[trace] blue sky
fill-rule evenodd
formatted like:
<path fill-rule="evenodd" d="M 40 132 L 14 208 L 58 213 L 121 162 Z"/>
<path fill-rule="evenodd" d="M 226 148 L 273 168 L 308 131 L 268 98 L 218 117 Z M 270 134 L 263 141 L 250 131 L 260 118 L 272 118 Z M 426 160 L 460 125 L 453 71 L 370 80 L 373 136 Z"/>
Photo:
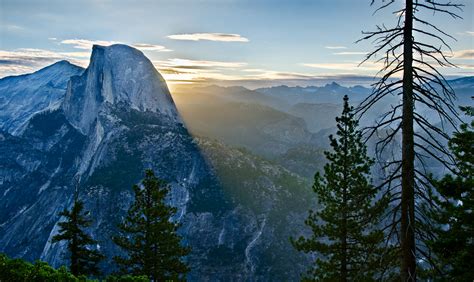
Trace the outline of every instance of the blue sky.
<path fill-rule="evenodd" d="M 305 85 L 335 80 L 346 84 L 361 83 L 367 76 L 372 77 L 379 66 L 371 63 L 357 67 L 364 53 L 372 49 L 370 42 L 354 43 L 361 35 L 361 30 L 373 30 L 376 24 L 391 24 L 396 18 L 391 12 L 403 2 L 398 0 L 391 9 L 373 15 L 375 8 L 370 6 L 370 0 L 314 0 L 310 1 L 220 0 L 169 1 L 81 0 L 68 1 L 48 0 L 0 0 L 0 77 L 33 71 L 64 58 L 87 67 L 91 43 L 102 44 L 123 43 L 135 46 L 143 51 L 171 84 L 190 83 L 218 83 L 228 85 L 243 85 L 251 87 L 280 84 Z M 474 67 L 474 26 L 473 22 L 474 0 L 457 0 L 465 5 L 461 20 L 454 20 L 440 14 L 424 16 L 455 36 L 458 41 L 448 40 L 453 50 L 453 62 L 461 66 L 456 69 L 441 69 L 448 76 L 473 75 Z"/>

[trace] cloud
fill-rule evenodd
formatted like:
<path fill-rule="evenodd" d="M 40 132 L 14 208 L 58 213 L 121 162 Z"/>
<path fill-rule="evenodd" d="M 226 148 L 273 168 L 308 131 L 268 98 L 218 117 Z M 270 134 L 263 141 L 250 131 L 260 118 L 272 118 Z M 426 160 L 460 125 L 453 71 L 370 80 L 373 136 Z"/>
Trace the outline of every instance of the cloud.
<path fill-rule="evenodd" d="M 19 66 L 32 67 L 40 66 L 44 64 L 53 63 L 64 58 L 59 54 L 51 51 L 39 49 L 26 48 L 22 48 L 14 51 L 8 51 L 0 50 L 0 64 L 13 66 L 15 65 Z"/>
<path fill-rule="evenodd" d="M 263 69 L 258 69 L 253 68 L 249 69 L 244 69 L 241 71 L 254 73 L 257 72 L 263 72 L 267 71 Z"/>
<path fill-rule="evenodd" d="M 305 63 L 301 64 L 301 65 L 312 68 L 323 69 L 332 70 L 355 71 L 367 70 L 371 71 L 380 70 L 383 65 L 382 63 L 367 62 L 360 66 L 359 65 L 360 62 L 347 62 L 345 63 Z"/>
<path fill-rule="evenodd" d="M 26 29 L 23 27 L 18 25 L 12 24 L 0 24 L 0 29 L 2 29 L 9 32 L 16 32 L 23 31 Z"/>
<path fill-rule="evenodd" d="M 473 60 L 474 58 L 474 49 L 469 49 L 471 50 L 464 50 L 454 51 L 453 54 L 453 58 L 460 59 L 468 59 Z"/>
<path fill-rule="evenodd" d="M 112 41 L 97 40 L 77 39 L 67 39 L 61 41 L 60 44 L 71 45 L 75 48 L 79 49 L 83 49 L 87 50 L 92 49 L 92 46 L 95 45 L 107 46 L 115 44 L 119 44 L 122 42 Z"/>
<path fill-rule="evenodd" d="M 21 48 L 12 51 L 0 50 L 0 77 L 10 75 L 14 75 L 28 73 L 52 64 L 60 60 L 67 60 L 74 64 L 86 67 L 88 63 L 89 52 L 56 52 L 47 50 L 30 48 Z"/>
<path fill-rule="evenodd" d="M 474 64 L 457 64 L 455 65 L 462 69 L 469 70 L 474 70 Z M 473 75 L 472 71 L 471 73 L 470 71 L 470 75 Z"/>
<path fill-rule="evenodd" d="M 193 33 L 191 34 L 176 34 L 167 36 L 168 38 L 176 40 L 183 40 L 194 41 L 205 40 L 209 41 L 232 42 L 248 42 L 250 41 L 246 38 L 238 34 L 216 33 Z"/>
<path fill-rule="evenodd" d="M 333 53 L 333 55 L 364 55 L 368 53 L 365 52 L 337 52 Z"/>
<path fill-rule="evenodd" d="M 71 45 L 75 48 L 85 50 L 91 50 L 93 45 L 109 46 L 115 44 L 127 44 L 127 43 L 116 41 L 95 40 L 81 39 L 68 39 L 60 41 L 60 44 Z M 145 51 L 149 51 L 168 52 L 173 51 L 164 47 L 166 46 L 144 43 L 135 43 L 133 44 L 128 44 L 140 50 Z M 52 38 L 49 40 L 57 40 Z"/>
<path fill-rule="evenodd" d="M 179 69 L 204 69 L 225 68 L 239 68 L 247 65 L 246 63 L 242 62 L 215 61 L 197 60 L 184 59 L 176 58 L 172 58 L 174 59 L 169 59 L 165 61 L 153 61 L 154 65 L 158 67 L 165 67 Z"/>
<path fill-rule="evenodd" d="M 474 31 L 466 31 L 466 34 L 473 36 L 474 36 Z"/>
<path fill-rule="evenodd" d="M 326 49 L 333 49 L 331 50 L 338 49 L 347 49 L 347 47 L 343 46 L 325 46 Z"/>
<path fill-rule="evenodd" d="M 193 83 L 203 83 L 207 81 L 227 80 L 237 80 L 241 78 L 238 74 L 234 74 L 237 72 L 248 63 L 243 62 L 216 61 L 202 60 L 195 60 L 176 58 L 159 61 L 153 61 L 155 68 L 157 68 L 167 81 L 172 84 Z"/>
<path fill-rule="evenodd" d="M 132 46 L 140 50 L 145 51 L 155 51 L 164 52 L 168 52 L 172 51 L 171 49 L 167 49 L 167 48 L 161 45 L 157 45 L 144 43 L 136 43 L 132 45 Z"/>

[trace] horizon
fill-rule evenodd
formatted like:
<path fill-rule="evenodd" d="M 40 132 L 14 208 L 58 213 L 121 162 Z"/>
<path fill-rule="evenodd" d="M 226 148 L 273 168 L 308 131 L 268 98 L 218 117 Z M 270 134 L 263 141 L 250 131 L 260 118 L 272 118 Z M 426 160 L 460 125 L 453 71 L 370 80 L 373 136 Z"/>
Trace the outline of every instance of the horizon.
<path fill-rule="evenodd" d="M 353 43 L 362 37 L 361 31 L 373 30 L 376 24 L 387 23 L 396 18 L 386 10 L 373 14 L 377 6 L 371 6 L 368 0 L 365 6 L 348 0 L 299 1 L 290 2 L 252 1 L 145 1 L 137 4 L 130 1 L 86 0 L 73 3 L 34 1 L 19 1 L 5 0 L 0 3 L 0 77 L 30 73 L 63 59 L 82 67 L 87 67 L 92 45 L 128 44 L 142 51 L 152 62 L 171 88 L 187 84 L 200 85 L 243 86 L 250 89 L 282 85 L 293 86 L 319 86 L 333 81 L 346 86 L 360 85 L 369 86 L 381 65 L 370 61 L 358 67 L 366 53 L 372 50 L 371 42 Z M 457 39 L 448 41 L 453 51 L 446 50 L 458 68 L 440 68 L 441 72 L 450 79 L 474 75 L 474 52 L 473 47 L 474 31 L 472 12 L 474 5 L 470 0 L 463 0 L 464 7 L 463 20 L 455 20 L 444 23 L 434 15 L 429 18 L 437 24 L 442 23 L 445 30 Z M 352 24 L 354 20 L 359 24 Z"/>
<path fill-rule="evenodd" d="M 377 80 L 377 76 L 360 76 L 353 79 L 347 78 L 325 78 L 306 80 L 302 81 L 299 85 L 296 80 L 292 83 L 284 84 L 281 80 L 265 81 L 256 80 L 243 82 L 239 81 L 212 81 L 188 83 L 171 83 L 165 79 L 168 87 L 171 92 L 178 89 L 195 88 L 218 87 L 224 88 L 241 87 L 253 91 L 262 88 L 295 87 L 307 88 L 316 87 L 323 87 L 334 83 L 347 88 L 361 86 L 359 87 L 371 88 L 373 81 Z M 32 74 L 43 70 L 61 62 L 66 62 L 70 64 L 84 69 L 88 68 L 89 64 L 87 66 L 83 66 L 67 59 L 61 59 L 57 61 L 30 72 L 8 75 L 0 77 L 0 80 L 5 78 Z M 446 78 L 449 81 L 465 78 L 469 78 L 474 77 L 474 72 L 473 74 L 462 76 L 451 76 L 447 75 Z M 113 45 L 99 45 L 95 44 L 92 46 L 99 46 L 104 47 L 111 46 Z M 163 76 L 159 69 L 155 65 L 155 69 Z M 130 47 L 141 51 L 133 46 L 122 44 Z M 258 85 L 251 88 L 252 84 Z"/>

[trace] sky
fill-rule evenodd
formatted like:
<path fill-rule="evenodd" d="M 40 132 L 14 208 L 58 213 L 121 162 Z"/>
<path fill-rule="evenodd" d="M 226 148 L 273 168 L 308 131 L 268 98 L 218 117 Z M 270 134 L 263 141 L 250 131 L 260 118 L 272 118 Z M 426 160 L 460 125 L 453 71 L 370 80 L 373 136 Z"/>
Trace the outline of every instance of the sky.
<path fill-rule="evenodd" d="M 369 0 L 180 0 L 134 0 L 0 0 L 0 77 L 32 72 L 62 59 L 87 68 L 92 44 L 107 45 L 118 43 L 128 44 L 143 51 L 167 81 L 169 85 L 200 84 L 240 85 L 252 88 L 274 85 L 317 85 L 333 81 L 348 85 L 370 83 L 380 67 L 377 63 L 371 62 L 358 66 L 365 54 L 374 48 L 373 41 L 355 42 L 363 36 L 362 31 L 371 31 L 379 24 L 392 25 L 396 19 L 394 12 L 401 7 L 402 1 L 398 0 L 389 8 L 374 14 L 375 9 L 383 0 L 378 0 L 372 7 Z M 446 51 L 458 68 L 441 68 L 441 72 L 449 77 L 469 76 L 474 74 L 474 0 L 455 0 L 465 6 L 458 14 L 464 19 L 455 19 L 439 14 L 428 13 L 420 15 L 437 25 L 457 39 L 446 38 L 453 51 Z"/>

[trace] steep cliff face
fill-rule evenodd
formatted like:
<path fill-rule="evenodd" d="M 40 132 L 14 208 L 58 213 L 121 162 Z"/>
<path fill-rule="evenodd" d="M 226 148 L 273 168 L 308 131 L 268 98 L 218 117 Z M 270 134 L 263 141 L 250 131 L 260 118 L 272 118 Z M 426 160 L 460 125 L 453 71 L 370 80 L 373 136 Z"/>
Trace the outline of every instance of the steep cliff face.
<path fill-rule="evenodd" d="M 151 63 L 140 51 L 125 45 L 118 44 L 107 47 L 94 45 L 89 66 L 81 76 L 72 77 L 68 85 L 67 92 L 62 107 L 69 122 L 85 135 L 89 134 L 98 115 L 109 108 L 119 106 L 143 112 L 148 111 L 160 113 L 177 122 L 178 115 L 168 89 L 164 80 Z"/>
<path fill-rule="evenodd" d="M 205 143 L 197 144 L 182 124 L 165 82 L 147 58 L 139 51 L 124 45 L 115 45 L 108 47 L 94 46 L 89 67 L 78 75 L 74 73 L 67 84 L 67 90 L 55 100 L 61 104 L 55 107 L 37 106 L 38 113 L 25 120 L 21 133 L 13 135 L 4 130 L 0 135 L 0 251 L 12 256 L 33 260 L 40 258 L 58 266 L 65 263 L 65 244 L 50 242 L 58 229 L 59 211 L 71 205 L 74 179 L 80 177 L 80 196 L 94 221 L 89 231 L 99 242 L 95 247 L 103 252 L 108 258 L 102 265 L 106 273 L 114 270 L 111 258 L 121 252 L 110 240 L 133 198 L 131 187 L 142 179 L 144 168 L 151 168 L 172 186 L 169 202 L 179 209 L 174 219 L 182 223 L 180 231 L 184 238 L 184 243 L 191 246 L 193 251 L 187 258 L 193 269 L 188 278 L 192 280 L 269 280 L 272 275 L 272 267 L 284 265 L 288 251 L 288 237 L 291 232 L 285 229 L 288 218 L 279 218 L 273 209 L 281 210 L 289 200 L 288 195 L 304 192 L 287 190 L 304 186 L 302 180 L 281 168 L 282 172 L 273 172 L 271 164 L 247 160 L 238 166 L 251 175 L 229 178 L 238 159 L 226 157 L 230 152 L 220 146 L 218 150 L 207 150 L 204 157 L 200 146 L 206 147 Z M 297 271 L 286 267 L 279 275 L 295 279 Z M 305 260 L 292 253 L 290 260 L 296 263 Z M 224 176 L 216 176 L 216 166 Z M 293 217 L 304 212 L 299 207 Z M 257 174 L 251 173 L 252 168 L 258 170 Z M 14 85 L 24 83 L 21 78 Z"/>

